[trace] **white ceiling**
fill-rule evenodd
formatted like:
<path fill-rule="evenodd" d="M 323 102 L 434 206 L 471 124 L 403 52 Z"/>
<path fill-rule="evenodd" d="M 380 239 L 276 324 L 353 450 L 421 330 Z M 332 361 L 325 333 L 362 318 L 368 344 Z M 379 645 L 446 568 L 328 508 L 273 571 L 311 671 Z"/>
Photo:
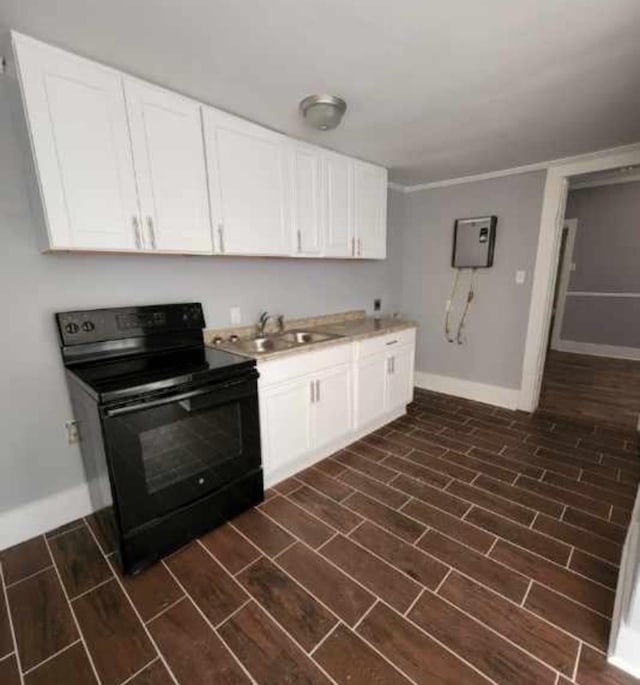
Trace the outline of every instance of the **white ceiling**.
<path fill-rule="evenodd" d="M 393 181 L 412 184 L 486 172 L 640 141 L 640 0 L 317 0 L 0 0 L 0 30 L 13 28 L 138 75 L 298 137 L 389 166 Z M 312 92 L 330 92 L 346 98 L 349 108 L 342 125 L 335 131 L 323 134 L 308 130 L 298 117 L 297 101 Z"/>

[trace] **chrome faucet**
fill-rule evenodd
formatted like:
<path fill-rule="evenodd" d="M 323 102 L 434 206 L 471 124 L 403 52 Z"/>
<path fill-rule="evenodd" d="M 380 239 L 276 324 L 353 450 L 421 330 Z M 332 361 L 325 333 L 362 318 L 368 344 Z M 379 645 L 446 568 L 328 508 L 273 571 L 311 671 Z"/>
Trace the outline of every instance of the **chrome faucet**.
<path fill-rule="evenodd" d="M 260 315 L 258 321 L 256 325 L 256 331 L 258 335 L 263 336 L 265 335 L 265 329 L 269 321 L 272 317 L 268 313 L 267 311 L 263 311 Z"/>
<path fill-rule="evenodd" d="M 285 329 L 285 326 L 284 315 L 280 314 L 276 318 L 278 326 L 278 330 L 280 334 L 284 333 Z"/>

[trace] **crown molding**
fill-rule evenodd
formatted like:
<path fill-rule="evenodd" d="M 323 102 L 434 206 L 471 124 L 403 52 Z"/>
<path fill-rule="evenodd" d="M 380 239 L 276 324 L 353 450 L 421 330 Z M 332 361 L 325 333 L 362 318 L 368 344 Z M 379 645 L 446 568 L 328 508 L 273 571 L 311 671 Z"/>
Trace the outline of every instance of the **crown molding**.
<path fill-rule="evenodd" d="M 570 183 L 569 191 L 579 190 L 588 188 L 615 185 L 640 181 L 640 174 L 630 174 L 628 175 L 606 179 L 597 180 L 597 179 L 579 182 L 577 183 Z"/>
<path fill-rule="evenodd" d="M 640 151 L 640 142 L 633 144 L 606 149 L 569 157 L 560 158 L 494 171 L 413 185 L 406 185 L 390 182 L 388 186 L 405 193 L 410 193 L 439 188 L 493 179 L 545 170 L 551 167 L 577 163 L 592 160 L 604 156 L 629 152 Z"/>

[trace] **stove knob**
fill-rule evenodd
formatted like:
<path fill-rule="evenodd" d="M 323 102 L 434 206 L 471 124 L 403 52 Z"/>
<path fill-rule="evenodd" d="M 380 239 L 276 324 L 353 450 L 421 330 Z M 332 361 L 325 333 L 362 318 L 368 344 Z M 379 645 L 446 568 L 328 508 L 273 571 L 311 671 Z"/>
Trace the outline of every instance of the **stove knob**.
<path fill-rule="evenodd" d="M 95 330 L 95 325 L 93 322 L 89 321 L 84 321 L 81 326 L 82 330 L 85 332 L 91 332 Z"/>
<path fill-rule="evenodd" d="M 65 331 L 69 334 L 74 334 L 78 332 L 79 328 L 78 324 L 74 322 L 69 322 L 71 323 L 66 324 L 64 328 L 65 328 Z"/>

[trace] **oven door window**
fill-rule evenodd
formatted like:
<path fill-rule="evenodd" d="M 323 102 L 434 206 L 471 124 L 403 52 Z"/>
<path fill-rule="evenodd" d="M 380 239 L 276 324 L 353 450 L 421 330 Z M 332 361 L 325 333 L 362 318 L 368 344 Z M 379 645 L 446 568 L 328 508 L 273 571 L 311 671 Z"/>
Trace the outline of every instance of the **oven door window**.
<path fill-rule="evenodd" d="M 192 397 L 171 398 L 114 412 L 104 420 L 105 434 L 116 493 L 126 528 L 131 528 L 192 501 L 232 481 L 260 465 L 258 408 L 255 394 L 239 395 L 237 390 L 231 393 L 201 392 Z"/>

